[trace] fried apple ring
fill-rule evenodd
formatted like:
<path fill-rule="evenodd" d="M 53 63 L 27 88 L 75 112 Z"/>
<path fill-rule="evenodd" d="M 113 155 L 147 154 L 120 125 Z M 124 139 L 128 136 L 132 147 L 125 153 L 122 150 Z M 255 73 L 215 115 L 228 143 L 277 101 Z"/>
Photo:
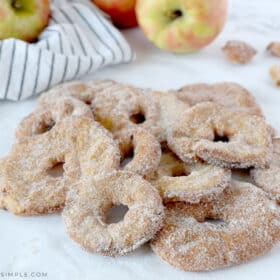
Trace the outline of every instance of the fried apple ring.
<path fill-rule="evenodd" d="M 267 169 L 252 169 L 251 172 L 251 176 L 255 184 L 266 192 L 274 199 L 280 204 L 280 138 L 276 139 L 273 139 L 273 154 L 271 162 L 269 164 L 269 168 Z"/>
<path fill-rule="evenodd" d="M 115 85 L 116 82 L 109 80 L 101 80 L 96 82 L 88 81 L 74 81 L 65 83 L 54 87 L 41 95 L 38 101 L 38 107 L 44 106 L 49 103 L 50 100 L 54 100 L 60 97 L 72 97 L 77 99 L 88 105 L 92 103 L 97 93 L 99 93 L 108 88 Z"/>
<path fill-rule="evenodd" d="M 270 200 L 263 191 L 251 184 L 238 182 L 232 182 L 231 186 L 225 191 L 224 198 L 208 204 L 201 204 L 191 205 L 183 203 L 170 204 L 166 207 L 165 216 L 165 221 L 162 230 L 158 232 L 151 244 L 153 251 L 165 261 L 177 268 L 187 271 L 203 271 L 216 269 L 246 262 L 257 256 L 262 254 L 271 249 L 280 236 L 280 211 L 275 202 Z"/>
<path fill-rule="evenodd" d="M 61 209 L 64 205 L 66 192 L 70 186 L 77 181 L 81 175 L 86 176 L 94 176 L 113 171 L 119 166 L 119 150 L 117 145 L 107 131 L 92 119 L 77 117 L 69 117 L 60 122 L 47 134 L 25 138 L 14 145 L 5 160 L 2 172 L 3 177 L 1 184 L 3 184 L 1 188 L 4 194 L 3 207 L 15 214 L 22 215 L 26 215 L 50 213 Z M 53 168 L 59 165 L 63 168 L 62 174 L 52 174 Z"/>
<path fill-rule="evenodd" d="M 272 143 L 271 142 L 271 132 L 270 128 L 261 117 L 241 113 L 237 114 L 224 107 L 208 102 L 199 104 L 193 107 L 186 113 L 179 123 L 175 124 L 168 134 L 168 145 L 184 162 L 193 162 L 201 159 L 211 164 L 228 168 L 239 168 L 258 167 L 262 168 L 268 165 L 271 154 Z"/>
<path fill-rule="evenodd" d="M 160 163 L 158 168 L 154 175 L 150 181 L 159 191 L 165 203 L 173 201 L 184 201 L 190 203 L 197 203 L 211 201 L 220 196 L 229 183 L 231 178 L 231 172 L 222 168 L 209 165 L 205 163 L 197 162 L 199 163 L 188 164 L 183 162 L 166 146 L 162 148 L 162 154 Z"/>
<path fill-rule="evenodd" d="M 91 177 L 83 177 L 79 183 L 77 188 L 73 188 L 68 194 L 66 204 L 62 214 L 66 227 L 66 229 L 71 238 L 88 251 L 107 256 L 119 256 L 127 254 L 151 239 L 160 228 L 162 224 L 164 211 L 161 199 L 156 189 L 138 175 L 127 172 L 118 171 L 102 178 L 94 179 Z M 117 223 L 108 224 L 106 220 L 106 213 L 112 206 L 121 204 L 126 205 L 129 209 L 123 220 Z"/>
<path fill-rule="evenodd" d="M 253 96 L 250 92 L 240 85 L 236 83 L 224 82 L 225 83 L 207 84 L 202 83 L 200 84 L 192 84 L 184 86 L 175 93 L 178 98 L 183 101 L 192 106 L 204 102 L 212 102 L 226 107 L 226 108 L 235 112 L 243 112 L 254 115 L 263 116 L 262 111 L 260 107 Z"/>
<path fill-rule="evenodd" d="M 92 106 L 95 119 L 115 135 L 117 133 L 118 135 L 120 131 L 124 131 L 131 128 L 138 128 L 138 127 L 146 129 L 158 139 L 161 139 L 161 130 L 159 126 L 159 121 L 160 115 L 158 103 L 151 98 L 151 91 L 137 88 L 134 87 L 116 83 L 115 85 L 102 91 L 102 94 L 97 95 Z"/>
<path fill-rule="evenodd" d="M 134 129 L 134 128 L 124 132 L 120 132 L 120 138 L 117 139 L 119 144 L 122 157 L 121 164 L 123 170 L 133 172 L 138 174 L 142 176 L 149 177 L 158 167 L 160 161 L 161 153 L 160 145 L 154 136 L 144 129 L 140 128 Z M 128 162 L 125 161 L 130 158 L 132 159 Z"/>
<path fill-rule="evenodd" d="M 36 108 L 34 112 L 30 114 L 21 121 L 17 127 L 16 132 L 16 138 L 21 139 L 25 137 L 29 137 L 34 135 L 41 134 L 45 133 L 51 130 L 56 124 L 58 122 L 69 116 L 85 116 L 83 117 L 93 118 L 93 116 L 90 108 L 78 100 L 74 98 L 68 97 L 58 97 L 47 100 L 49 102 L 45 102 L 44 106 L 40 106 Z"/>

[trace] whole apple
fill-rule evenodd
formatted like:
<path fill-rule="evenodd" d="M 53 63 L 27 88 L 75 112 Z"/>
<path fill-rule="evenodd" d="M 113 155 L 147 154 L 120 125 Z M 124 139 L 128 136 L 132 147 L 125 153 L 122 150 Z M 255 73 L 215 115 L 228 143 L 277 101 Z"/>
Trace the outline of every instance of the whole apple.
<path fill-rule="evenodd" d="M 221 31 L 225 23 L 227 14 L 227 0 L 138 0 L 136 6 L 136 12 L 139 24 L 148 38 L 150 40 L 158 47 L 165 50 L 178 53 L 188 53 L 202 48 L 212 42 Z"/>
<path fill-rule="evenodd" d="M 136 0 L 92 0 L 98 7 L 111 16 L 113 22 L 117 27 L 122 28 L 129 28 L 134 27 L 138 25 L 137 22 L 135 11 Z"/>
<path fill-rule="evenodd" d="M 50 9 L 49 4 L 49 0 L 0 0 L 0 39 L 15 38 L 31 42 L 36 40 L 43 29 L 47 26 L 49 19 Z"/>

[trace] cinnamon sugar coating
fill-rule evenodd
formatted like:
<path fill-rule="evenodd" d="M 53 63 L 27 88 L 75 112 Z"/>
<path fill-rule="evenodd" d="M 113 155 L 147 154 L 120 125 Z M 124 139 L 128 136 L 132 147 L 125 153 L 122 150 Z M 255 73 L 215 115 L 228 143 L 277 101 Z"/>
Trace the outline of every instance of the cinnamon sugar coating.
<path fill-rule="evenodd" d="M 208 84 L 200 83 L 187 85 L 175 92 L 176 96 L 181 100 L 192 106 L 204 102 L 212 102 L 224 106 L 228 109 L 233 111 L 237 113 L 241 112 L 250 114 L 255 115 L 263 116 L 262 112 L 260 107 L 253 96 L 249 91 L 240 85 L 236 83 L 226 82 L 222 82 L 224 83 Z"/>
<path fill-rule="evenodd" d="M 97 95 L 92 105 L 92 109 L 96 120 L 102 124 L 106 128 L 114 134 L 118 133 L 119 131 L 138 127 L 146 129 L 158 139 L 161 137 L 161 130 L 158 124 L 160 116 L 159 107 L 158 103 L 151 98 L 151 91 L 149 90 L 137 88 L 123 84 L 115 83 L 115 85 L 102 91 L 102 93 Z"/>
<path fill-rule="evenodd" d="M 178 268 L 187 271 L 204 271 L 216 269 L 246 262 L 267 251 L 279 240 L 280 234 L 280 211 L 276 204 L 268 198 L 264 192 L 258 188 L 250 184 L 238 182 L 232 182 L 231 186 L 224 192 L 224 198 L 211 203 L 205 204 L 190 205 L 183 203 L 169 204 L 166 208 L 164 225 L 162 229 L 156 236 L 151 244 L 153 251 L 165 261 Z"/>
<path fill-rule="evenodd" d="M 232 62 L 242 64 L 246 64 L 250 62 L 257 53 L 256 49 L 247 43 L 242 41 L 234 40 L 230 41 L 228 41 L 224 47 L 222 49 L 228 60 Z"/>
<path fill-rule="evenodd" d="M 38 106 L 35 111 L 30 114 L 23 119 L 18 125 L 16 131 L 16 138 L 19 139 L 30 136 L 45 133 L 52 129 L 57 123 L 67 117 L 72 116 L 80 116 L 94 119 L 92 113 L 89 107 L 82 102 L 74 98 L 70 97 L 62 97 L 51 98 L 44 102 L 44 106 Z"/>
<path fill-rule="evenodd" d="M 280 213 L 275 200 L 280 201 L 278 186 L 280 143 L 279 139 L 274 139 L 274 153 L 272 158 L 272 128 L 266 124 L 260 108 L 253 97 L 246 89 L 235 83 L 201 84 L 188 85 L 178 91 L 162 92 L 138 88 L 107 80 L 94 82 L 72 82 L 57 86 L 41 96 L 36 109 L 19 124 L 17 131 L 17 141 L 7 156 L 0 161 L 0 207 L 20 215 L 47 214 L 63 208 L 63 217 L 67 231 L 71 238 L 88 251 L 107 256 L 119 256 L 127 254 L 153 238 L 152 249 L 166 261 L 178 268 L 193 271 L 208 270 L 241 263 L 267 251 L 280 237 Z M 258 186 L 230 181 L 231 171 L 225 168 L 244 168 L 255 167 L 251 174 Z M 108 210 L 117 205 L 126 205 L 129 209 L 121 222 L 111 222 L 107 217 Z M 166 206 L 166 217 L 164 222 L 164 210 L 163 201 Z M 264 181 L 263 186 L 258 180 L 257 174 Z"/>
<path fill-rule="evenodd" d="M 228 110 L 224 107 L 209 102 L 199 104 L 191 108 L 177 124 L 169 131 L 168 140 L 169 147 L 185 162 L 193 162 L 201 159 L 213 165 L 231 168 L 266 167 L 270 159 L 272 146 L 271 139 L 271 132 L 270 128 L 261 117 L 246 114 L 242 113 L 238 114 Z"/>
<path fill-rule="evenodd" d="M 167 132 L 176 122 L 180 120 L 185 112 L 190 108 L 189 104 L 180 100 L 174 93 L 170 92 L 165 92 L 153 91 L 152 90 L 151 95 L 149 98 L 154 100 L 159 106 L 159 126 L 161 130 L 160 136 L 158 140 L 161 142 L 165 142 L 167 139 Z"/>
<path fill-rule="evenodd" d="M 74 81 L 65 83 L 57 86 L 42 94 L 38 101 L 38 107 L 43 106 L 43 107 L 48 104 L 50 100 L 54 100 L 60 97 L 72 97 L 79 100 L 88 105 L 92 103 L 96 95 L 104 90 L 113 86 L 117 83 L 110 80 L 101 80 L 99 81 Z"/>
<path fill-rule="evenodd" d="M 231 172 L 225 169 L 200 162 L 191 164 L 184 163 L 172 152 L 166 146 L 162 152 L 161 160 L 159 166 L 150 181 L 159 191 L 165 203 L 173 201 L 184 201 L 190 203 L 199 203 L 213 200 L 220 196 L 223 191 L 228 185 L 231 178 Z"/>
<path fill-rule="evenodd" d="M 266 169 L 255 169 L 251 170 L 251 176 L 255 184 L 266 192 L 274 199 L 280 204 L 280 140 L 278 137 L 277 139 L 273 139 L 273 154 L 272 159 L 269 164 L 269 167 Z"/>
<path fill-rule="evenodd" d="M 138 175 L 127 172 L 117 171 L 106 176 L 97 178 L 89 177 L 82 177 L 78 184 L 78 186 L 68 193 L 67 198 L 66 206 L 63 211 L 63 217 L 67 231 L 71 238 L 88 251 L 107 256 L 119 256 L 127 254 L 151 239 L 160 228 L 162 224 L 164 211 L 161 199 L 156 189 Z M 121 222 L 108 224 L 106 220 L 106 213 L 112 206 L 121 204 L 126 205 L 129 209 Z"/>
<path fill-rule="evenodd" d="M 78 99 L 90 107 L 97 121 L 99 121 L 102 125 L 113 133 L 118 132 L 123 129 L 135 128 L 140 127 L 148 130 L 159 139 L 161 136 L 161 131 L 158 125 L 159 117 L 159 107 L 157 103 L 150 98 L 152 91 L 147 89 L 142 89 L 109 80 L 100 80 L 102 81 L 91 82 L 78 81 L 62 84 L 44 93 L 39 99 L 37 107 L 41 109 L 48 105 L 49 100 L 53 100 L 59 97 L 65 98 L 70 97 Z"/>
<path fill-rule="evenodd" d="M 158 167 L 160 161 L 161 153 L 160 145 L 156 138 L 146 130 L 141 128 L 131 128 L 120 132 L 117 141 L 119 144 L 123 163 L 127 158 L 127 157 L 131 156 L 130 161 L 121 169 L 128 171 L 136 173 L 142 176 L 149 177 Z"/>
<path fill-rule="evenodd" d="M 115 170 L 119 165 L 119 151 L 117 145 L 108 132 L 92 119 L 77 117 L 69 117 L 60 122 L 51 130 L 46 134 L 36 135 L 32 137 L 27 137 L 21 140 L 13 146 L 9 154 L 4 161 L 2 172 L 1 189 L 3 194 L 3 207 L 15 214 L 22 215 L 26 215 L 50 213 L 60 209 L 64 206 L 66 191 L 82 176 L 94 176 Z M 57 165 L 62 165 L 63 168 L 62 173 L 58 176 L 50 174 L 50 170 Z"/>

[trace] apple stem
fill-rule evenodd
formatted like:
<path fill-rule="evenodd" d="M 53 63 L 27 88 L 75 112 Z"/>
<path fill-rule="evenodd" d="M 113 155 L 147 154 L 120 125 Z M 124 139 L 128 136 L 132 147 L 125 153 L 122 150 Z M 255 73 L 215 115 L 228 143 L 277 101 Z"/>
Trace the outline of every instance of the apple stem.
<path fill-rule="evenodd" d="M 15 9 L 20 9 L 21 7 L 20 1 L 16 0 L 11 0 L 11 6 Z"/>
<path fill-rule="evenodd" d="M 183 15 L 182 11 L 178 9 L 179 10 L 175 10 L 167 13 L 168 18 L 170 18 L 170 20 L 174 20 L 182 16 Z"/>

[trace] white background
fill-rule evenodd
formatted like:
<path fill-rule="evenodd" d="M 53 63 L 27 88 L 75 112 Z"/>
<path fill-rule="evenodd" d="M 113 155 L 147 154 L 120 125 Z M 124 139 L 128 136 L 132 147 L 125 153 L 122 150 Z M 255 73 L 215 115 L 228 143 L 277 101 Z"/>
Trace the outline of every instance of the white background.
<path fill-rule="evenodd" d="M 280 40 L 280 0 L 232 0 L 230 4 L 230 14 L 228 23 L 223 33 L 212 45 L 197 54 L 189 55 L 175 55 L 162 52 L 151 45 L 137 29 L 123 32 L 137 53 L 137 59 L 133 64 L 112 67 L 101 71 L 94 76 L 86 79 L 113 79 L 145 87 L 151 87 L 164 90 L 181 86 L 186 83 L 203 82 L 232 81 L 238 82 L 247 87 L 254 95 L 261 105 L 268 120 L 280 134 L 280 89 L 274 86 L 268 74 L 269 67 L 274 64 L 280 63 L 280 59 L 273 58 L 266 54 L 265 48 L 271 40 Z M 16 217 L 0 209 L 0 272 L 47 272 L 49 277 L 40 279 L 152 279 L 245 279 L 279 279 L 280 265 L 280 244 L 263 256 L 257 258 L 247 264 L 207 273 L 187 273 L 176 270 L 164 263 L 152 253 L 148 246 L 144 246 L 128 256 L 115 259 L 111 258 L 98 256 L 84 252 L 67 237 L 60 215 L 54 215 L 42 217 Z M 17 122 L 34 108 L 36 100 L 30 100 L 25 102 L 17 103 L 0 102 L 0 156 L 5 156 L 13 142 L 15 129 Z M 241 39 L 246 40 L 257 48 L 259 52 L 253 62 L 248 65 L 242 66 L 232 65 L 227 62 L 221 52 L 221 48 L 227 39 Z"/>

